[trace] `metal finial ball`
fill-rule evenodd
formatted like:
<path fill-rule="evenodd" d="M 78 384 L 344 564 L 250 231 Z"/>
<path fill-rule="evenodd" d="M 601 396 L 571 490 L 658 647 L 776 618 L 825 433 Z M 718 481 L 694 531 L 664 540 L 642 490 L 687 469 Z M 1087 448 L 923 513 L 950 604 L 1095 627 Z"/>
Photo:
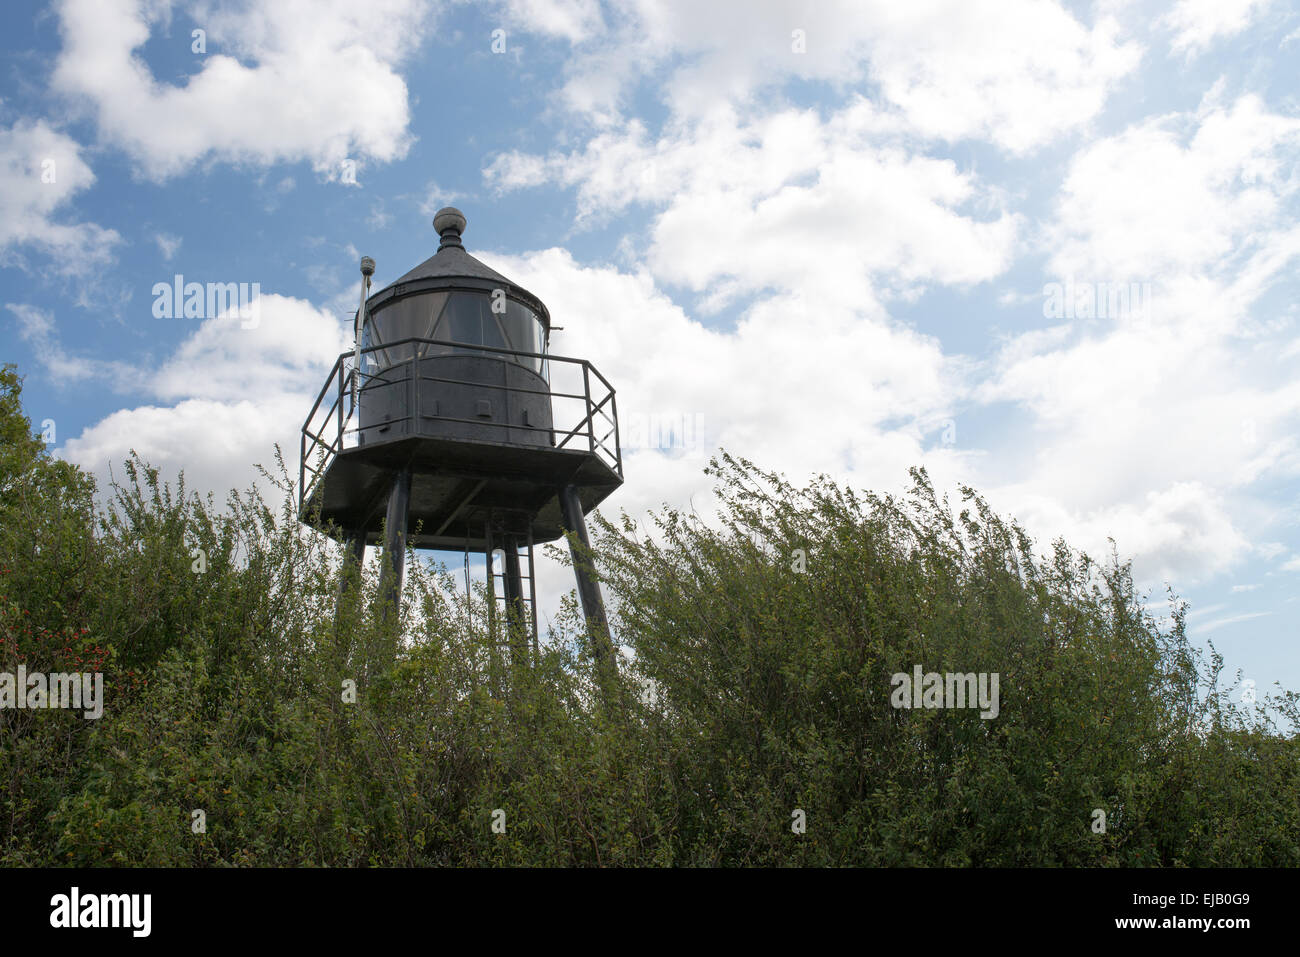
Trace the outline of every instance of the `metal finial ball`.
<path fill-rule="evenodd" d="M 462 212 L 454 207 L 445 207 L 437 212 L 433 220 L 433 226 L 440 235 L 447 231 L 452 231 L 458 235 L 464 232 L 467 224 L 466 218 Z"/>
<path fill-rule="evenodd" d="M 374 275 L 376 267 L 375 261 L 371 257 L 363 256 L 360 262 L 360 270 L 363 275 L 367 277 Z"/>

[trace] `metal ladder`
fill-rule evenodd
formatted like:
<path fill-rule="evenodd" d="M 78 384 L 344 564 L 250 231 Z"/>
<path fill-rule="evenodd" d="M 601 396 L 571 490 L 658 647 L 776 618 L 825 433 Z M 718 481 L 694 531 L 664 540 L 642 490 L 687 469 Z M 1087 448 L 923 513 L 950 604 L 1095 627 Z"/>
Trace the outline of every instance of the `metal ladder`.
<path fill-rule="evenodd" d="M 489 521 L 486 536 L 487 577 L 490 601 L 489 626 L 495 637 L 497 620 L 508 621 L 510 549 L 508 537 L 499 544 L 494 540 L 493 531 Z M 518 600 L 524 615 L 525 633 L 530 642 L 534 658 L 538 653 L 538 626 L 536 610 L 536 590 L 534 565 L 534 544 L 530 528 L 521 542 L 515 537 L 514 558 L 518 565 L 518 581 L 520 585 Z M 501 571 L 497 570 L 496 552 L 499 548 L 502 553 Z"/>

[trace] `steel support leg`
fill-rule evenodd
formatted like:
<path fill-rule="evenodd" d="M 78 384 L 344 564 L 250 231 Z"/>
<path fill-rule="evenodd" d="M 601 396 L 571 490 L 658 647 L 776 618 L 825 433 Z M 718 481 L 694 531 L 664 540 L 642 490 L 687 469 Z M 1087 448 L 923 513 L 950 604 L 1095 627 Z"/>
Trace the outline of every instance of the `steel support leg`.
<path fill-rule="evenodd" d="M 348 595 L 359 582 L 360 570 L 364 559 L 365 539 L 365 531 L 355 529 L 344 532 L 343 549 L 343 561 L 338 593 L 338 606 L 340 611 Z"/>
<path fill-rule="evenodd" d="M 579 596 L 592 645 L 598 671 L 608 678 L 616 674 L 616 667 L 600 586 L 585 552 L 590 549 L 590 541 L 580 500 L 576 490 L 571 484 L 561 488 L 559 495 L 563 524 L 576 538 L 577 546 L 570 542 Z"/>
<path fill-rule="evenodd" d="M 485 545 L 486 575 L 488 590 L 488 602 L 487 606 L 488 624 L 489 679 L 492 696 L 500 700 L 502 696 L 501 675 L 497 639 L 496 612 L 496 592 L 494 562 L 495 545 L 492 532 L 492 516 L 489 510 L 484 529 Z"/>
<path fill-rule="evenodd" d="M 507 616 L 507 628 L 512 651 L 512 658 L 516 666 L 520 666 L 527 660 L 526 614 L 522 586 L 522 578 L 518 552 L 518 541 L 513 535 L 503 537 L 505 593 Z"/>
<path fill-rule="evenodd" d="M 345 610 L 350 601 L 354 600 L 360 586 L 361 568 L 364 556 L 365 540 L 365 531 L 356 529 L 344 533 L 343 550 L 343 559 L 336 602 L 335 631 L 338 641 L 342 641 L 339 631 Z"/>
<path fill-rule="evenodd" d="M 388 501 L 385 526 L 384 566 L 383 571 L 387 587 L 384 593 L 395 621 L 399 610 L 404 572 L 408 517 L 411 487 L 411 470 L 405 467 L 395 475 Z"/>

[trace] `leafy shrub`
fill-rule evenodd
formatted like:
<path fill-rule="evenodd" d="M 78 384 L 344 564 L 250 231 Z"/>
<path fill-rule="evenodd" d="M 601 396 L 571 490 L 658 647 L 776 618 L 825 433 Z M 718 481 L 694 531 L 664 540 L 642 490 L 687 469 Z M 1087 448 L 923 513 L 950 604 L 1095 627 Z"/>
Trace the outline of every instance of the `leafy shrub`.
<path fill-rule="evenodd" d="M 11 865 L 926 865 L 969 866 L 1294 865 L 1300 862 L 1300 770 L 1294 694 L 1244 714 L 1217 685 L 1223 662 L 1202 659 L 1185 638 L 1182 606 L 1172 597 L 1168 627 L 1146 613 L 1127 568 L 1113 557 L 1102 566 L 1058 541 L 1047 556 L 968 488 L 956 512 L 918 469 L 905 499 L 855 494 L 822 477 L 802 488 L 724 453 L 711 468 L 721 504 L 715 519 L 663 509 L 647 528 L 595 519 L 593 552 L 624 652 L 616 687 L 597 682 L 581 617 L 570 599 L 539 653 L 518 660 L 487 624 L 485 593 L 464 596 L 446 575 L 412 556 L 397 630 L 384 617 L 375 563 L 342 591 L 336 545 L 298 524 L 287 470 L 267 474 L 285 496 L 275 511 L 255 492 L 230 495 L 223 508 L 164 482 L 135 457 L 98 506 L 93 480 L 43 451 L 20 407 L 20 380 L 10 366 L 0 373 L 0 671 L 102 670 L 109 700 L 98 722 L 64 711 L 0 711 L 0 862 Z M 890 704 L 891 674 L 933 670 L 1000 674 L 1000 715 L 983 721 L 974 710 L 897 710 Z M 1106 811 L 1106 833 L 1092 832 L 1094 809 Z M 806 816 L 806 834 L 791 830 L 796 809 Z"/>

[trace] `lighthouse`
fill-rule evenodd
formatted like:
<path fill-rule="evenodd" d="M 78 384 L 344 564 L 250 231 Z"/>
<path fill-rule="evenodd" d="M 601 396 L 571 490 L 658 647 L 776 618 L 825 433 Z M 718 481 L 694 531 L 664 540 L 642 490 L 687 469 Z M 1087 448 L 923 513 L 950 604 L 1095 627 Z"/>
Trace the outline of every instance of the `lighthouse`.
<path fill-rule="evenodd" d="M 577 589 L 596 656 L 614 667 L 600 587 L 584 553 L 589 544 L 585 516 L 623 483 L 615 389 L 588 360 L 550 354 L 551 316 L 542 300 L 465 251 L 466 216 L 451 207 L 440 210 L 432 221 L 440 242 L 434 255 L 371 295 L 375 262 L 366 256 L 361 262 L 362 285 L 354 349 L 339 356 L 302 428 L 299 485 L 300 520 L 337 537 L 344 546 L 346 561 L 358 562 L 366 545 L 382 545 L 386 594 L 394 609 L 400 599 L 406 548 L 481 552 L 485 557 L 492 615 L 501 601 L 514 630 L 538 642 L 533 549 L 571 533 Z"/>

